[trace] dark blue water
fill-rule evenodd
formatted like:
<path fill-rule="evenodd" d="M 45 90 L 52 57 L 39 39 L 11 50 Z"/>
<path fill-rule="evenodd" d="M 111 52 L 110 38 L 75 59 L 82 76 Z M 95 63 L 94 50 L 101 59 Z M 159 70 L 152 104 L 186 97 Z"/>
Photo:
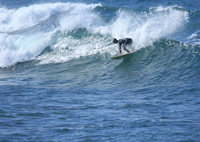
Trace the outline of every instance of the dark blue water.
<path fill-rule="evenodd" d="M 0 0 L 0 119 L 0 141 L 115 141 L 135 141 L 148 142 L 153 141 L 198 142 L 200 138 L 200 65 L 200 1 L 196 0 L 188 1 L 184 0 L 174 1 L 170 0 L 164 1 L 156 0 L 152 1 L 140 0 L 115 1 L 83 0 L 68 1 L 64 0 L 25 0 L 16 1 L 10 0 Z M 110 60 L 111 56 L 119 55 L 118 46 L 111 42 L 114 37 L 118 39 L 128 37 L 133 38 L 133 45 L 128 49 L 134 54 L 122 60 Z"/>

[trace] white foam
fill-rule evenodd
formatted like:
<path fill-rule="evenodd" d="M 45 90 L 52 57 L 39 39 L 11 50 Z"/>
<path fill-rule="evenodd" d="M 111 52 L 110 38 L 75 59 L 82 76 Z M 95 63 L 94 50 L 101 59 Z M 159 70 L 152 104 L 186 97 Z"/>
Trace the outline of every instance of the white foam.
<path fill-rule="evenodd" d="M 93 5 L 86 5 L 81 4 L 77 5 L 71 5 L 74 7 L 70 9 L 69 13 L 65 14 L 60 20 L 60 29 L 63 31 L 71 31 L 75 29 L 82 28 L 86 28 L 88 30 L 93 29 L 93 27 L 96 27 L 100 25 L 101 23 L 101 21 L 98 15 L 98 14 L 92 12 L 92 8 L 93 9 L 97 6 L 102 6 L 99 4 L 95 4 L 97 5 L 91 4 Z"/>
<path fill-rule="evenodd" d="M 21 62 L 27 61 L 33 59 L 43 51 L 45 47 L 47 47 L 50 42 L 48 37 L 46 34 L 42 33 L 36 33 L 38 34 L 28 35 L 11 35 L 1 34 L 0 37 L 0 67 L 5 67 Z"/>
<path fill-rule="evenodd" d="M 51 17 L 52 16 L 61 12 L 65 12 L 70 14 L 69 15 L 73 17 L 75 15 L 76 15 L 78 12 L 80 16 L 83 16 L 84 14 L 83 12 L 93 9 L 98 6 L 101 6 L 101 4 L 93 4 L 89 5 L 77 3 L 47 3 L 49 4 L 32 5 L 28 7 L 24 7 L 17 9 L 11 9 L 0 8 L 0 32 L 3 33 L 3 32 L 6 33 L 12 32 L 17 30 L 21 30 L 35 25 Z M 72 17 L 71 20 L 73 19 Z"/>
<path fill-rule="evenodd" d="M 133 39 L 134 43 L 135 50 L 137 50 L 152 44 L 156 41 L 162 38 L 170 36 L 174 34 L 178 31 L 181 31 L 181 29 L 188 20 L 188 12 L 177 10 L 172 7 L 157 7 L 159 8 L 154 8 L 154 11 L 147 12 L 143 12 L 139 14 L 134 12 L 128 11 L 123 9 L 118 11 L 117 16 L 109 25 L 98 27 L 96 30 L 104 34 L 111 34 L 113 38 L 114 37 L 119 38 L 130 37 Z"/>
<path fill-rule="evenodd" d="M 200 30 L 197 31 L 189 36 L 188 38 L 187 36 L 187 39 L 190 44 L 194 44 L 195 45 L 200 44 L 200 38 L 199 40 L 200 34 Z"/>
<path fill-rule="evenodd" d="M 90 35 L 92 36 L 85 37 L 80 40 L 81 39 L 74 39 L 74 38 L 69 36 L 58 40 L 57 44 L 53 45 L 52 48 L 55 49 L 51 52 L 46 53 L 39 56 L 36 59 L 40 61 L 39 65 L 40 64 L 57 63 L 66 62 L 73 59 L 77 59 L 81 57 L 85 57 L 91 55 L 93 55 L 98 53 L 102 53 L 109 52 L 111 53 L 116 50 L 114 50 L 113 46 L 108 45 L 109 42 L 110 44 L 111 39 L 106 37 L 107 36 L 101 37 L 100 37 L 97 35 Z"/>
<path fill-rule="evenodd" d="M 27 61 L 36 58 L 46 47 L 50 45 L 53 49 L 58 47 L 60 49 L 57 45 L 60 43 L 59 38 L 58 39 L 54 37 L 56 35 L 56 31 L 60 30 L 63 32 L 70 31 L 74 29 L 86 27 L 88 28 L 96 25 L 94 21 L 98 22 L 97 15 L 93 14 L 92 11 L 96 6 L 101 6 L 101 4 L 92 4 L 88 5 L 79 3 L 50 3 L 48 4 L 32 5 L 28 7 L 24 7 L 17 9 L 10 9 L 0 8 L 0 63 L 0 67 L 5 67 L 21 62 Z M 39 25 L 54 16 L 61 16 L 60 17 L 60 21 L 56 21 L 60 26 L 54 28 L 54 31 L 49 31 L 41 32 L 40 29 L 36 29 L 35 25 Z M 51 23 L 44 28 L 48 29 L 48 26 L 55 23 Z M 58 18 L 55 20 L 59 20 L 59 17 Z M 62 42 L 66 39 L 64 39 L 61 42 Z"/>

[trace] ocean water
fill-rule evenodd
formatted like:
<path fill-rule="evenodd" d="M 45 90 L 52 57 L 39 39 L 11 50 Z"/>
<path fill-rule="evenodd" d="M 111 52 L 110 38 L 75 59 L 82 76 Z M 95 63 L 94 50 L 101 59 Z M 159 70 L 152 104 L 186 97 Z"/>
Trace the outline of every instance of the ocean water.
<path fill-rule="evenodd" d="M 101 141 L 160 142 L 198 142 L 200 138 L 200 38 L 200 0 L 194 0 L 150 0 L 123 0 L 119 1 L 109 0 L 27 0 L 0 0 L 0 142 L 13 141 L 73 141 L 78 142 Z M 128 48 L 133 54 L 123 60 L 110 60 L 111 56 L 119 55 L 118 45 L 111 43 L 114 37 L 118 39 L 128 37 L 133 38 L 133 45 Z"/>

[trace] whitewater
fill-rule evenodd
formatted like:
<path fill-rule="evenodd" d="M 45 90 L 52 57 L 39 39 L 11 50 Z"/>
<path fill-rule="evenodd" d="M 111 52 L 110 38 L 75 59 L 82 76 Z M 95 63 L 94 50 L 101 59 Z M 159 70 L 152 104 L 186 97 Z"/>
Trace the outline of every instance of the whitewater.
<path fill-rule="evenodd" d="M 200 137 L 199 131 L 200 81 L 200 20 L 200 2 L 196 0 L 188 1 L 184 0 L 176 1 L 169 0 L 165 1 L 156 0 L 150 1 L 145 0 L 141 1 L 134 0 L 124 1 L 83 0 L 61 0 L 27 1 L 23 0 L 15 1 L 8 1 L 0 0 L 0 141 L 177 141 L 198 141 Z M 127 48 L 134 54 L 122 60 L 111 60 L 110 57 L 119 55 L 118 45 L 112 43 L 113 38 L 133 38 L 133 44 Z"/>

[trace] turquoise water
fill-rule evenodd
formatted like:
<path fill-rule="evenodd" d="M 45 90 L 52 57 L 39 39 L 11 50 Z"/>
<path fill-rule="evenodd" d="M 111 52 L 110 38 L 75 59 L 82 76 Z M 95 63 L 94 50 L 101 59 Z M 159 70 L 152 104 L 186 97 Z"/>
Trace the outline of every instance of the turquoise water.
<path fill-rule="evenodd" d="M 200 74 L 200 29 L 200 2 L 194 0 L 168 1 L 139 1 L 135 0 L 121 1 L 78 0 L 74 1 L 57 0 L 31 1 L 1 1 L 0 17 L 0 141 L 154 141 L 174 141 L 178 142 L 199 141 L 200 137 L 200 110 Z M 119 55 L 118 46 L 112 43 L 113 37 L 118 38 L 129 37 L 133 39 L 133 46 L 128 48 L 133 54 L 123 60 L 110 60 L 111 56 Z"/>

